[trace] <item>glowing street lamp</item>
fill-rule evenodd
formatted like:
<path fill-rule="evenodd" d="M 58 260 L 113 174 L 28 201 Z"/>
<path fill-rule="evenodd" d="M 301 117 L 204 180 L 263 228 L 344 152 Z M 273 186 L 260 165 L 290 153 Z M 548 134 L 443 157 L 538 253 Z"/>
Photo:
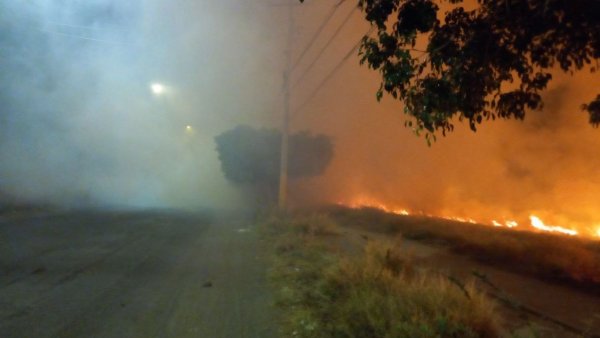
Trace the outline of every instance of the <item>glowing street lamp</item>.
<path fill-rule="evenodd" d="M 165 91 L 165 86 L 159 83 L 152 83 L 150 87 L 151 90 L 153 94 L 158 96 L 164 93 Z"/>

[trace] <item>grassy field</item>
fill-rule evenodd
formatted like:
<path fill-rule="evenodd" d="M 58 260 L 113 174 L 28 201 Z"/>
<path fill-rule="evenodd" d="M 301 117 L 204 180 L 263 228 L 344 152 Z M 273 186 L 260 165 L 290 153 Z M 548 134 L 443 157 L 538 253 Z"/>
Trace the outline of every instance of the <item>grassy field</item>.
<path fill-rule="evenodd" d="M 400 254 L 394 245 L 372 242 L 365 247 L 364 254 L 351 257 L 340 252 L 331 239 L 337 236 L 339 229 L 336 221 L 327 215 L 303 215 L 283 217 L 271 216 L 261 221 L 262 235 L 271 255 L 272 267 L 269 277 L 276 291 L 276 301 L 281 313 L 281 337 L 412 337 L 501 337 L 501 319 L 495 309 L 495 304 L 472 285 L 455 284 L 441 276 L 415 269 L 409 260 Z"/>
<path fill-rule="evenodd" d="M 401 235 L 406 238 L 448 246 L 455 252 L 470 256 L 481 262 L 498 266 L 547 280 L 567 284 L 594 294 L 600 294 L 600 242 L 574 237 L 512 230 L 426 217 L 397 215 L 370 208 L 356 209 L 337 207 L 330 207 L 324 211 L 340 224 L 391 235 Z"/>

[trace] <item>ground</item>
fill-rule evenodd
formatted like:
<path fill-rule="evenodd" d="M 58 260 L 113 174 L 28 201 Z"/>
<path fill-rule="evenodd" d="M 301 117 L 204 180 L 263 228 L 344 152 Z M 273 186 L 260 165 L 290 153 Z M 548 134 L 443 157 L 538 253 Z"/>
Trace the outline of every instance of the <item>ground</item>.
<path fill-rule="evenodd" d="M 345 227 L 342 232 L 342 236 L 336 240 L 339 246 L 350 252 L 358 252 L 368 240 L 384 243 L 394 242 L 418 266 L 462 281 L 475 280 L 478 286 L 484 289 L 499 302 L 499 310 L 505 318 L 504 326 L 512 330 L 516 330 L 525 336 L 530 336 L 525 331 L 532 329 L 541 337 L 598 337 L 600 333 L 600 297 L 564 285 L 560 285 L 478 262 L 468 257 L 451 252 L 447 246 L 440 244 L 427 243 L 350 227 Z M 486 278 L 486 283 L 474 277 L 474 273 Z M 488 287 L 487 282 L 493 283 L 493 287 Z"/>
<path fill-rule="evenodd" d="M 229 213 L 228 217 L 161 211 L 133 212 L 91 212 L 36 211 L 0 214 L 0 338 L 71 337 L 275 337 L 277 330 L 273 303 L 266 279 L 267 266 L 260 247 L 259 237 L 249 218 Z M 503 311 L 510 324 L 520 326 L 530 323 L 540 326 L 555 337 L 579 337 L 571 328 L 595 338 L 600 330 L 600 298 L 566 287 L 544 282 L 531 277 L 488 266 L 451 252 L 445 247 L 404 239 L 400 244 L 414 259 L 416 264 L 462 279 L 472 278 L 472 271 L 485 274 L 502 292 L 505 297 L 536 313 L 509 310 Z M 396 239 L 379 233 L 345 227 L 335 240 L 346 252 L 359 252 L 368 240 L 387 241 Z"/>
<path fill-rule="evenodd" d="M 26 214 L 1 215 L 0 224 L 0 338 L 71 337 L 274 337 L 276 330 L 273 326 L 270 296 L 265 279 L 265 265 L 259 253 L 257 233 L 238 217 L 218 218 L 170 212 L 38 212 Z"/>

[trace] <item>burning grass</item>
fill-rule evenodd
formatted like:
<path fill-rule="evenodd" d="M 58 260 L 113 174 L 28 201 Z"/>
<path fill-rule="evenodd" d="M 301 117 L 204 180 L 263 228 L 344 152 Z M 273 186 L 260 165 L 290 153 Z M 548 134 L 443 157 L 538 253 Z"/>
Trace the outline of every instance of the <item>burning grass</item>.
<path fill-rule="evenodd" d="M 462 288 L 441 277 L 414 268 L 411 264 L 394 246 L 371 242 L 365 249 L 364 254 L 356 257 L 346 257 L 330 244 L 328 237 L 337 233 L 335 222 L 327 216 L 298 216 L 285 219 L 273 216 L 263 223 L 263 236 L 267 239 L 273 254 L 273 266 L 270 278 L 276 290 L 277 304 L 282 310 L 282 336 L 292 337 L 499 337 L 498 317 L 492 302 L 470 284 Z"/>
<path fill-rule="evenodd" d="M 492 264 L 552 281 L 556 281 L 579 287 L 595 294 L 600 294 L 600 243 L 579 238 L 512 230 L 503 228 L 489 227 L 428 217 L 395 215 L 371 208 L 353 209 L 337 207 L 327 209 L 328 213 L 341 224 L 393 235 L 401 234 L 407 238 L 448 245 L 453 251 L 470 256 L 485 263 Z"/>

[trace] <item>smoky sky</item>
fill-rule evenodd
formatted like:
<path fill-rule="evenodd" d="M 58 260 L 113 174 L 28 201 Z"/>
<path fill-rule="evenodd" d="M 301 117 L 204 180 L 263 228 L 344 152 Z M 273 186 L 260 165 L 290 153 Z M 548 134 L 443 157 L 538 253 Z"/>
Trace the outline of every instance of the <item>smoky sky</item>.
<path fill-rule="evenodd" d="M 146 1 L 57 0 L 7 1 L 0 1 L 0 188 L 4 194 L 25 200 L 114 205 L 175 207 L 233 205 L 240 203 L 235 189 L 223 178 L 215 151 L 214 136 L 239 124 L 276 128 L 281 122 L 283 71 L 285 67 L 287 36 L 287 8 L 278 2 L 239 0 L 211 1 L 162 0 Z M 600 87 L 600 76 L 587 70 L 573 75 L 557 72 L 544 97 L 545 109 L 528 113 L 524 121 L 489 121 L 475 133 L 459 123 L 456 131 L 431 146 L 404 126 L 403 104 L 386 96 L 379 104 L 375 98 L 380 75 L 359 65 L 356 50 L 344 62 L 344 58 L 370 27 L 355 9 L 349 22 L 329 45 L 324 46 L 356 3 L 345 0 L 291 75 L 293 86 L 291 131 L 307 130 L 332 136 L 335 146 L 333 161 L 322 177 L 293 181 L 289 198 L 294 204 L 348 202 L 363 197 L 424 213 L 474 218 L 481 221 L 512 219 L 523 222 L 534 213 L 550 224 L 574 226 L 583 231 L 593 230 L 600 225 L 599 130 L 591 127 L 580 105 L 593 99 Z M 293 65 L 338 0 L 319 0 L 295 6 L 291 56 Z M 149 87 L 153 82 L 165 85 L 163 94 L 154 96 Z M 319 53 L 322 57 L 306 72 Z"/>
<path fill-rule="evenodd" d="M 435 215 L 471 218 L 487 223 L 493 220 L 513 219 L 528 225 L 529 215 L 537 215 L 549 224 L 575 227 L 583 233 L 595 232 L 600 226 L 600 180 L 597 175 L 600 170 L 600 130 L 589 125 L 587 114 L 580 109 L 581 104 L 594 99 L 600 87 L 600 76 L 587 68 L 573 75 L 555 71 L 553 80 L 544 94 L 544 110 L 529 112 L 524 121 L 510 120 L 490 121 L 482 125 L 475 134 L 459 122 L 455 131 L 446 137 L 440 137 L 430 148 L 423 137 L 418 137 L 404 125 L 403 103 L 386 96 L 379 104 L 374 96 L 379 85 L 380 75 L 360 65 L 356 56 L 348 60 L 302 111 L 293 116 L 293 127 L 299 129 L 309 128 L 332 136 L 336 145 L 336 155 L 331 166 L 324 176 L 311 182 L 303 182 L 296 188 L 303 193 L 314 193 L 309 197 L 298 195 L 302 201 L 352 202 L 360 199 L 375 200 L 392 206 Z M 322 61 L 304 79 L 293 94 L 294 104 L 299 105 L 369 29 L 361 13 L 355 13 L 336 41 L 329 46 Z M 297 22 L 314 24 L 300 24 L 295 53 L 299 54 L 334 2 L 313 2 L 297 11 Z M 315 48 L 307 53 L 305 68 L 352 7 L 347 1 L 337 12 Z M 293 76 L 302 76 L 302 65 Z"/>
<path fill-rule="evenodd" d="M 159 0 L 153 1 L 57 0 L 0 1 L 0 124 L 0 188 L 3 194 L 19 200 L 60 203 L 70 205 L 86 204 L 181 207 L 203 205 L 208 206 L 236 204 L 237 196 L 220 172 L 213 140 L 215 135 L 237 124 L 271 125 L 279 103 L 277 95 L 281 87 L 281 33 L 268 28 L 273 9 L 260 2 L 236 0 L 212 1 Z M 155 96 L 149 88 L 153 82 L 162 84 L 165 92 Z"/>

